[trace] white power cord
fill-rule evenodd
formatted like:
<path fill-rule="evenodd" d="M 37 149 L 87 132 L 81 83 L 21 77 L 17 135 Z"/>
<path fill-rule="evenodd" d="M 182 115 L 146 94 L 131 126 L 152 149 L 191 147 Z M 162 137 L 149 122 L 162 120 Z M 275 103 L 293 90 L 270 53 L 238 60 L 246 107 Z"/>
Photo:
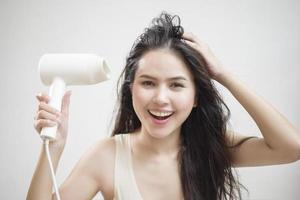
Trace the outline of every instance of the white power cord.
<path fill-rule="evenodd" d="M 61 200 L 59 193 L 59 192 L 55 176 L 55 172 L 54 171 L 52 162 L 49 150 L 49 139 L 45 139 L 42 141 L 44 141 L 46 153 L 50 168 L 51 172 L 52 179 L 55 190 L 55 192 L 57 200 Z"/>

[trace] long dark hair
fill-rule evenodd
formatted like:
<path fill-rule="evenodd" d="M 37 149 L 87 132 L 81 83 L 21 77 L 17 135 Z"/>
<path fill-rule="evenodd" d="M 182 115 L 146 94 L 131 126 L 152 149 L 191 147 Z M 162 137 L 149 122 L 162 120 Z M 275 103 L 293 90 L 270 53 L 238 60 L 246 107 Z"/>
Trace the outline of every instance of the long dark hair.
<path fill-rule="evenodd" d="M 184 30 L 180 23 L 180 19 L 177 15 L 173 16 L 164 12 L 156 18 L 154 18 L 150 27 L 145 29 L 144 33 L 139 36 L 133 45 L 127 58 L 125 67 L 118 81 L 118 97 L 117 112 L 115 124 L 112 135 L 131 133 L 141 127 L 141 123 L 133 108 L 130 87 L 134 80 L 139 61 L 146 52 L 157 49 L 166 48 L 178 53 L 184 61 L 193 75 L 194 81 L 196 88 L 197 106 L 193 108 L 189 116 L 182 125 L 180 134 L 181 144 L 180 150 L 178 156 L 178 162 L 180 166 L 180 176 L 183 193 L 185 200 L 194 200 L 241 199 L 240 184 L 237 179 L 233 174 L 231 161 L 225 135 L 228 121 L 230 116 L 230 111 L 222 99 L 208 73 L 205 60 L 201 54 L 186 44 L 182 38 Z"/>

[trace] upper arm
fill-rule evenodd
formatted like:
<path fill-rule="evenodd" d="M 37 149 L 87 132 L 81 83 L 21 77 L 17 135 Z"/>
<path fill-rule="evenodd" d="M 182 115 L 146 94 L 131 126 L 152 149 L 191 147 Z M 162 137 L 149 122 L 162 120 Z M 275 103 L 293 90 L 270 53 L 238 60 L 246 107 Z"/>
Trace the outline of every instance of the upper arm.
<path fill-rule="evenodd" d="M 113 162 L 114 148 L 111 139 L 105 139 L 98 142 L 89 149 L 81 158 L 77 163 L 74 168 L 70 174 L 63 183 L 59 189 L 60 195 L 62 199 L 70 199 L 74 200 L 91 199 L 100 191 L 103 192 L 107 187 L 107 183 L 109 186 L 113 185 L 109 183 L 111 183 L 114 163 Z"/>
<path fill-rule="evenodd" d="M 230 157 L 233 167 L 247 167 L 256 166 L 273 165 L 289 163 L 295 160 L 287 152 L 275 150 L 269 147 L 263 138 L 259 137 L 251 137 L 239 134 L 232 131 L 227 131 L 226 135 L 227 143 L 229 147 Z"/>

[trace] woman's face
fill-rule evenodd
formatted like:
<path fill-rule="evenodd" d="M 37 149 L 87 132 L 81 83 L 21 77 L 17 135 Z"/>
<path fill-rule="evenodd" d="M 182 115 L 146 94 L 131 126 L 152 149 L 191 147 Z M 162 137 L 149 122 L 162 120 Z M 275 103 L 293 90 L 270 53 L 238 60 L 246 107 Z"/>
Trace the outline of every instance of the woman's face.
<path fill-rule="evenodd" d="M 155 138 L 162 138 L 175 132 L 179 133 L 182 124 L 189 115 L 193 107 L 196 103 L 195 99 L 195 87 L 192 75 L 183 61 L 178 55 L 171 51 L 166 49 L 159 49 L 147 52 L 139 61 L 133 84 L 131 88 L 132 94 L 133 107 L 142 125 L 142 129 Z"/>

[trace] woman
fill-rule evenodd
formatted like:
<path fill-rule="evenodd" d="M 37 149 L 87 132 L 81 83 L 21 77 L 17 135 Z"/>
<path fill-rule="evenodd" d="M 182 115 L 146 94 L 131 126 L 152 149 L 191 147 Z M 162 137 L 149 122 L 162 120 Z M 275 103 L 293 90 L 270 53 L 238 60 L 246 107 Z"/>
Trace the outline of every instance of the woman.
<path fill-rule="evenodd" d="M 152 24 L 135 42 L 127 58 L 125 68 L 121 76 L 121 87 L 119 93 L 119 106 L 115 126 L 112 137 L 98 141 L 79 161 L 70 175 L 60 187 L 60 194 L 63 199 L 91 199 L 99 190 L 106 199 L 183 199 L 194 200 L 237 199 L 241 198 L 240 185 L 233 175 L 231 167 L 273 165 L 293 162 L 300 159 L 300 136 L 298 130 L 270 105 L 257 95 L 220 63 L 210 50 L 208 45 L 189 33 L 184 33 L 178 16 L 172 16 L 163 12 L 159 17 L 154 19 Z M 56 168 L 64 148 L 67 136 L 68 111 L 71 92 L 67 92 L 63 100 L 62 111 L 59 112 L 47 105 L 49 98 L 46 94 L 37 96 L 40 103 L 35 122 L 35 127 L 38 133 L 45 126 L 59 125 L 58 134 L 58 139 L 50 144 L 50 149 L 54 166 Z M 230 112 L 215 88 L 212 79 L 226 87 L 252 117 L 261 131 L 263 138 L 244 136 L 226 128 Z M 50 199 L 55 197 L 51 193 L 52 183 L 44 150 L 43 149 L 28 192 L 27 199 Z"/>

